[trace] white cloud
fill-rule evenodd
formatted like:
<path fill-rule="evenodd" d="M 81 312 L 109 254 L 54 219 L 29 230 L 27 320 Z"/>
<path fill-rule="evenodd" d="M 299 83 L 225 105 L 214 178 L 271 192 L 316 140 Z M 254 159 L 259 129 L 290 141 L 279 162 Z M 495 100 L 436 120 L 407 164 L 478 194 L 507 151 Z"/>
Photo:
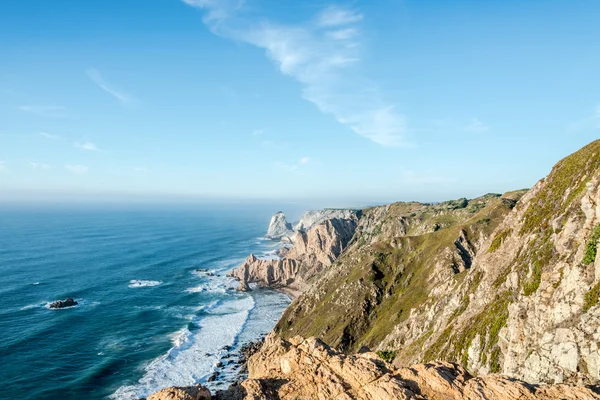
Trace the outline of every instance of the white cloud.
<path fill-rule="evenodd" d="M 39 116 L 48 117 L 62 117 L 66 116 L 66 111 L 67 111 L 66 107 L 62 106 L 46 105 L 22 105 L 17 108 L 18 110 L 34 114 Z"/>
<path fill-rule="evenodd" d="M 346 25 L 358 22 L 363 19 L 363 15 L 355 11 L 346 9 L 342 7 L 338 6 L 330 6 L 323 10 L 317 17 L 317 22 L 319 26 L 324 27 L 332 27 Z"/>
<path fill-rule="evenodd" d="M 116 99 L 122 104 L 129 104 L 135 101 L 133 97 L 115 88 L 104 80 L 99 71 L 93 68 L 86 69 L 86 73 L 90 78 L 91 80 L 103 90 L 108 93 Z"/>
<path fill-rule="evenodd" d="M 252 131 L 252 135 L 254 136 L 258 136 L 264 134 L 264 131 L 261 129 L 256 129 Z"/>
<path fill-rule="evenodd" d="M 133 170 L 137 172 L 146 172 L 149 170 L 145 167 L 134 167 L 134 169 Z"/>
<path fill-rule="evenodd" d="M 471 132 L 474 132 L 479 133 L 488 131 L 490 129 L 489 126 L 484 123 L 477 118 L 472 118 L 469 124 L 465 126 L 464 130 Z"/>
<path fill-rule="evenodd" d="M 100 151 L 100 150 L 94 143 L 87 141 L 83 143 L 75 142 L 74 145 L 76 147 L 84 150 L 91 151 Z"/>
<path fill-rule="evenodd" d="M 277 168 L 290 172 L 301 174 L 302 171 L 301 171 L 303 167 L 310 163 L 311 159 L 311 158 L 307 156 L 303 156 L 305 157 L 300 158 L 296 164 L 288 164 L 277 161 L 274 163 Z"/>
<path fill-rule="evenodd" d="M 87 166 L 81 165 L 75 165 L 67 164 L 66 166 L 65 164 L 65 169 L 72 173 L 77 175 L 81 175 L 85 174 L 88 170 L 89 169 Z"/>
<path fill-rule="evenodd" d="M 290 76 L 302 84 L 303 97 L 317 106 L 321 112 L 328 114 L 357 133 L 384 146 L 406 145 L 404 138 L 406 130 L 404 117 L 395 110 L 394 105 L 384 101 L 382 95 L 372 82 L 360 75 L 355 66 L 360 62 L 361 38 L 359 23 L 364 15 L 352 10 L 337 6 L 328 7 L 309 20 L 297 25 L 284 25 L 264 19 L 244 17 L 244 3 L 239 0 L 182 0 L 187 4 L 205 10 L 204 22 L 212 32 L 220 36 L 248 43 L 261 48 L 279 69 L 281 73 Z"/>
<path fill-rule="evenodd" d="M 47 139 L 57 140 L 61 138 L 60 136 L 52 134 L 45 132 L 38 132 L 38 136 L 39 135 Z"/>
<path fill-rule="evenodd" d="M 8 171 L 8 168 L 7 170 L 5 163 L 6 165 L 5 161 L 0 161 L 0 173 L 2 173 Z"/>
<path fill-rule="evenodd" d="M 33 169 L 47 170 L 51 168 L 51 166 L 47 164 L 32 162 L 30 164 Z"/>

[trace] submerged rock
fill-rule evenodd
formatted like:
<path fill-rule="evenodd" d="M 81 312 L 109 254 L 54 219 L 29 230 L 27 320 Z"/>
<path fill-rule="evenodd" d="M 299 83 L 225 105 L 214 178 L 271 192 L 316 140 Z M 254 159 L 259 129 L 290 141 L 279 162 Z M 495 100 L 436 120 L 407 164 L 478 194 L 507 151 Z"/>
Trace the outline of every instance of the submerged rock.
<path fill-rule="evenodd" d="M 75 306 L 79 303 L 78 302 L 71 298 L 67 298 L 64 300 L 58 300 L 53 302 L 49 304 L 49 308 L 52 309 L 58 309 L 71 307 Z"/>

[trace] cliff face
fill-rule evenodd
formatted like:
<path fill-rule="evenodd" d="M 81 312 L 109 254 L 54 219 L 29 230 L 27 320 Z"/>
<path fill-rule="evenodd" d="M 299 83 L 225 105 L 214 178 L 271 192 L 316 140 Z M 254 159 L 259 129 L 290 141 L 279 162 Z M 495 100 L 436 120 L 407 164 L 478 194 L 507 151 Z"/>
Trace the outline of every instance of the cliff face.
<path fill-rule="evenodd" d="M 328 219 L 306 231 L 301 230 L 296 233 L 293 239 L 294 245 L 281 259 L 267 260 L 259 259 L 253 255 L 249 256 L 242 265 L 231 272 L 231 276 L 235 277 L 240 283 L 241 288 L 247 290 L 251 282 L 263 287 L 278 288 L 285 288 L 288 294 L 295 297 L 307 288 L 308 284 L 314 276 L 322 272 L 324 268 L 330 266 L 346 247 L 353 236 L 357 223 L 357 218 L 355 214 L 350 214 L 348 219 Z"/>
<path fill-rule="evenodd" d="M 317 336 L 347 352 L 365 345 L 396 352 L 395 365 L 408 365 L 416 362 L 441 359 L 460 363 L 478 374 L 498 372 L 532 382 L 598 382 L 600 378 L 600 308 L 597 304 L 600 293 L 600 261 L 595 258 L 600 231 L 600 141 L 596 141 L 558 163 L 549 175 L 527 192 L 514 192 L 499 196 L 490 195 L 470 201 L 464 199 L 433 205 L 401 203 L 365 210 L 349 246 L 331 267 L 321 273 L 313 285 L 288 308 L 275 329 L 283 338 Z"/>
<path fill-rule="evenodd" d="M 520 399 L 525 400 L 591 400 L 600 398 L 591 388 L 561 384 L 544 386 L 536 386 L 497 375 L 474 377 L 457 364 L 441 362 L 414 365 L 408 368 L 395 368 L 383 360 L 376 354 L 367 351 L 359 354 L 348 356 L 331 348 L 314 338 L 305 340 L 299 337 L 286 341 L 270 334 L 260 351 L 248 360 L 249 379 L 215 394 L 212 399 L 220 400 L 256 400 L 260 399 L 299 400 L 335 399 L 346 400 L 390 400 L 394 399 L 431 400 L 479 400 L 483 399 L 506 400 Z M 166 400 L 170 399 L 191 400 L 210 399 L 202 387 L 166 389 L 150 397 L 149 400 Z"/>

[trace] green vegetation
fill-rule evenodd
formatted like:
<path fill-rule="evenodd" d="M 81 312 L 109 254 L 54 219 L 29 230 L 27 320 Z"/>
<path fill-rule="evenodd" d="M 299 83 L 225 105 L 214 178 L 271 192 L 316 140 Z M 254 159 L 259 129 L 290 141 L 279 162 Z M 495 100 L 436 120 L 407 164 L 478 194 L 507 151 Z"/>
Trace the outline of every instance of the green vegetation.
<path fill-rule="evenodd" d="M 502 244 L 507 237 L 511 235 L 512 231 L 513 230 L 509 228 L 502 231 L 497 234 L 494 238 L 490 246 L 489 251 L 490 253 L 494 252 L 499 249 Z"/>
<path fill-rule="evenodd" d="M 600 169 L 600 140 L 591 143 L 575 153 L 565 158 L 556 164 L 547 179 L 547 183 L 543 189 L 539 191 L 531 201 L 530 205 L 525 214 L 523 226 L 519 233 L 526 234 L 546 231 L 552 218 L 567 211 L 572 202 L 584 193 L 586 184 L 594 171 Z"/>
<path fill-rule="evenodd" d="M 585 295 L 585 300 L 583 310 L 584 312 L 588 312 L 593 306 L 597 304 L 600 298 L 600 282 L 599 282 L 589 290 Z"/>
<path fill-rule="evenodd" d="M 508 317 L 508 307 L 512 300 L 512 294 L 508 291 L 499 295 L 480 313 L 470 320 L 463 330 L 455 330 L 451 325 L 440 335 L 436 341 L 426 352 L 424 357 L 424 361 L 428 361 L 440 358 L 447 359 L 462 363 L 466 368 L 468 365 L 468 350 L 475 338 L 479 335 L 481 350 L 480 357 L 480 361 L 484 363 L 487 361 L 490 368 L 499 368 L 499 357 L 500 353 L 497 349 L 497 345 L 500 331 L 506 324 Z M 488 360 L 486 354 L 490 352 L 490 359 Z"/>
<path fill-rule="evenodd" d="M 531 277 L 528 281 L 524 283 L 523 288 L 523 292 L 525 296 L 529 296 L 537 291 L 540 285 L 541 281 L 541 271 L 542 273 L 540 261 L 539 260 L 534 263 Z"/>
<path fill-rule="evenodd" d="M 586 246 L 585 253 L 582 263 L 585 265 L 588 265 L 594 263 L 597 253 L 597 245 L 600 238 L 600 224 L 597 224 Z"/>
<path fill-rule="evenodd" d="M 388 350 L 381 350 L 376 352 L 376 354 L 384 360 L 390 363 L 393 361 L 396 356 L 397 352 L 398 351 Z"/>
<path fill-rule="evenodd" d="M 384 215 L 379 216 L 381 209 L 369 209 L 364 211 L 363 218 L 371 218 L 373 226 L 380 232 L 379 240 L 368 245 L 358 236 L 357 245 L 337 259 L 340 264 L 335 266 L 336 273 L 321 276 L 313 293 L 302 298 L 302 310 L 295 312 L 297 305 L 288 308 L 275 328 L 285 339 L 299 334 L 304 337 L 317 336 L 327 343 L 347 352 L 356 350 L 362 346 L 375 347 L 401 323 L 428 301 L 436 301 L 431 296 L 432 275 L 436 270 L 433 266 L 447 261 L 448 271 L 452 271 L 452 260 L 445 260 L 446 249 L 457 252 L 455 242 L 461 234 L 469 240 L 493 233 L 515 202 L 506 202 L 499 195 L 491 194 L 465 202 L 461 199 L 456 201 L 430 205 L 418 203 L 395 203 L 389 206 Z M 468 270 L 455 274 L 454 286 L 467 282 L 475 290 L 481 278 L 481 271 L 471 275 Z M 466 310 L 469 301 L 467 295 L 456 312 L 455 317 Z M 422 340 L 418 349 L 411 346 L 410 351 L 421 353 Z M 430 228 L 436 223 L 441 227 L 432 232 Z M 371 241 L 375 237 L 368 234 L 365 240 Z M 403 354 L 409 349 L 399 349 Z"/>

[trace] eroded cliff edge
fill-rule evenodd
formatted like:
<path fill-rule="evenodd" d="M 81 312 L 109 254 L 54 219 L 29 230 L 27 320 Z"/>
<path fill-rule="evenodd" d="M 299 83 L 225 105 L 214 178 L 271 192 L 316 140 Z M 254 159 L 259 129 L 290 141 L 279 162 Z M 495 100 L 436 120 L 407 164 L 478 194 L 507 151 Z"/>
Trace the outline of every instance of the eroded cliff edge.
<path fill-rule="evenodd" d="M 230 274 L 240 282 L 240 289 L 248 291 L 252 282 L 259 286 L 279 289 L 284 291 L 294 298 L 307 289 L 312 279 L 320 274 L 325 268 L 330 266 L 346 248 L 354 235 L 360 214 L 361 213 L 349 210 L 326 210 L 322 212 L 309 212 L 298 222 L 294 235 L 290 237 L 286 236 L 284 241 L 294 243 L 291 248 L 283 247 L 280 251 L 281 258 L 271 259 L 260 259 L 251 254 L 240 267 L 233 270 Z M 282 221 L 286 217 L 279 213 L 272 218 L 278 221 Z M 269 231 L 275 231 L 270 226 Z"/>
<path fill-rule="evenodd" d="M 479 400 L 483 399 L 506 400 L 518 399 L 525 400 L 589 400 L 600 399 L 594 388 L 564 384 L 546 385 L 532 385 L 498 375 L 474 377 L 458 364 L 439 362 L 413 365 L 405 368 L 397 368 L 381 359 L 377 354 L 367 351 L 352 355 L 347 355 L 337 351 L 315 338 L 304 339 L 299 336 L 286 341 L 270 334 L 261 350 L 249 359 L 249 378 L 225 391 L 217 392 L 213 396 L 203 387 L 177 388 L 166 389 L 149 397 L 148 400 L 257 400 L 261 399 L 296 400 L 329 399 L 352 400 L 385 400 L 390 399 L 433 400 L 437 399 L 452 400 Z"/>

